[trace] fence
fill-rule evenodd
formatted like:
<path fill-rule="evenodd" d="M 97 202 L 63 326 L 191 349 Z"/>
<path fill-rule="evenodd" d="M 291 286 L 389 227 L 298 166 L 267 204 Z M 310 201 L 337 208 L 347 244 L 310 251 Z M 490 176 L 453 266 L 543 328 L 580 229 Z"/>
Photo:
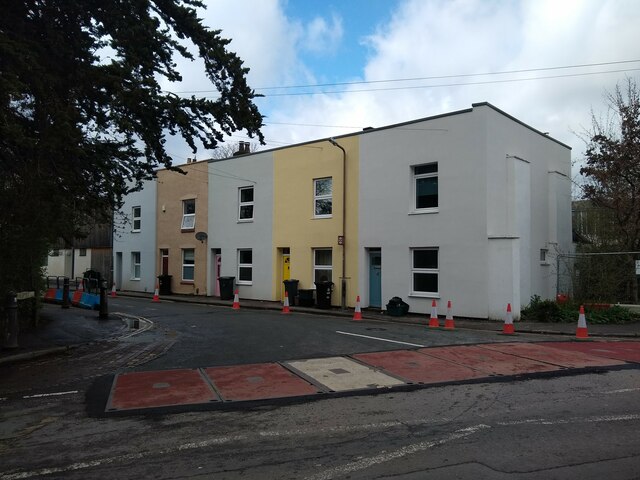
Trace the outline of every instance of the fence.
<path fill-rule="evenodd" d="M 557 293 L 567 295 L 579 301 L 588 302 L 634 304 L 638 303 L 638 277 L 640 273 L 640 266 L 636 263 L 640 256 L 640 252 L 594 252 L 590 253 L 560 254 L 557 258 Z"/>

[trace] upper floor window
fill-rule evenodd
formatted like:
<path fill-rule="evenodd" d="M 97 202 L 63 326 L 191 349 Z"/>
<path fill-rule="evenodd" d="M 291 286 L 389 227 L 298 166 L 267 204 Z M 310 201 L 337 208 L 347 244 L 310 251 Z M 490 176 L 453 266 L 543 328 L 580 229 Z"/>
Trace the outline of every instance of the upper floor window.
<path fill-rule="evenodd" d="M 141 229 L 141 206 L 134 206 L 132 209 L 132 232 L 139 232 Z"/>
<path fill-rule="evenodd" d="M 182 230 L 195 230 L 195 212 L 196 210 L 195 199 L 190 199 L 188 200 L 183 200 L 183 214 L 181 226 Z"/>
<path fill-rule="evenodd" d="M 421 211 L 430 209 L 434 209 L 438 207 L 438 163 L 431 163 L 413 167 L 413 172 L 414 210 Z"/>
<path fill-rule="evenodd" d="M 438 292 L 438 248 L 419 248 L 412 250 L 412 293 L 420 295 L 421 294 L 436 295 Z"/>
<path fill-rule="evenodd" d="M 332 177 L 324 178 L 314 179 L 314 216 L 317 218 L 330 217 L 332 214 Z"/>
<path fill-rule="evenodd" d="M 254 210 L 254 187 L 243 187 L 239 188 L 239 206 L 238 217 L 239 221 L 249 221 L 253 220 Z"/>

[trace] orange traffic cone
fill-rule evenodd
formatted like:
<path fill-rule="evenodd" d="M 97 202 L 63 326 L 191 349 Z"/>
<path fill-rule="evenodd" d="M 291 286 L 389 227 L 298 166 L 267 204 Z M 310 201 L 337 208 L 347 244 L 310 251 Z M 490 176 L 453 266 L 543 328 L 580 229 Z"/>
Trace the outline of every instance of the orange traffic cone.
<path fill-rule="evenodd" d="M 239 292 L 237 288 L 235 291 L 234 297 L 234 301 L 232 307 L 234 309 L 240 309 L 239 298 Z"/>
<path fill-rule="evenodd" d="M 432 302 L 432 306 L 430 318 L 428 326 L 430 328 L 439 328 L 439 321 L 438 317 L 436 300 L 434 299 Z"/>
<path fill-rule="evenodd" d="M 116 286 L 115 281 L 112 286 L 111 295 L 112 298 L 115 298 L 117 296 L 116 293 Z"/>
<path fill-rule="evenodd" d="M 447 309 L 447 313 L 445 318 L 444 329 L 447 330 L 453 330 L 455 329 L 454 320 L 452 314 L 452 302 L 448 300 Z"/>
<path fill-rule="evenodd" d="M 513 323 L 511 304 L 510 303 L 507 305 L 507 309 L 503 328 L 502 334 L 507 335 L 511 335 L 515 334 L 515 331 Z"/>
<path fill-rule="evenodd" d="M 356 301 L 355 309 L 353 319 L 351 320 L 358 321 L 362 320 L 361 308 L 360 303 L 360 297 L 358 294 Z"/>
<path fill-rule="evenodd" d="M 588 339 L 588 334 L 586 320 L 585 315 L 584 308 L 581 304 L 579 311 L 579 315 L 578 324 L 576 332 L 576 339 Z"/>
<path fill-rule="evenodd" d="M 289 300 L 287 291 L 285 291 L 284 305 L 283 306 L 282 313 L 285 314 L 289 314 L 290 312 Z"/>
<path fill-rule="evenodd" d="M 160 302 L 159 293 L 159 286 L 158 282 L 156 282 L 153 299 L 152 298 L 152 302 Z"/>
<path fill-rule="evenodd" d="M 83 283 L 84 283 L 84 279 L 81 279 L 76 290 L 80 292 L 84 292 L 84 288 Z"/>

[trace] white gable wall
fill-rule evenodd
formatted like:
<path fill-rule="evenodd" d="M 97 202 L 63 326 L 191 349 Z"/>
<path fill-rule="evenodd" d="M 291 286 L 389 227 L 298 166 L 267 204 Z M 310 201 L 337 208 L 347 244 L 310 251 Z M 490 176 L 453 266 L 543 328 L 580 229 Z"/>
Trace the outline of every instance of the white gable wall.
<path fill-rule="evenodd" d="M 412 295 L 411 248 L 436 246 L 439 250 L 439 313 L 443 314 L 448 300 L 452 300 L 456 316 L 503 318 L 507 303 L 511 303 L 515 318 L 534 293 L 548 298 L 555 296 L 555 260 L 550 260 L 551 265 L 540 265 L 540 249 L 548 248 L 551 254 L 557 247 L 551 244 L 556 236 L 561 250 L 570 240 L 570 193 L 567 174 L 570 168 L 570 150 L 486 105 L 476 105 L 472 110 L 363 134 L 361 138 L 360 201 L 360 289 L 364 306 L 368 304 L 368 273 L 367 248 L 382 248 L 382 305 L 394 296 L 402 297 L 414 312 L 429 314 L 432 298 Z M 437 213 L 410 214 L 413 198 L 411 166 L 438 161 L 439 208 Z"/>

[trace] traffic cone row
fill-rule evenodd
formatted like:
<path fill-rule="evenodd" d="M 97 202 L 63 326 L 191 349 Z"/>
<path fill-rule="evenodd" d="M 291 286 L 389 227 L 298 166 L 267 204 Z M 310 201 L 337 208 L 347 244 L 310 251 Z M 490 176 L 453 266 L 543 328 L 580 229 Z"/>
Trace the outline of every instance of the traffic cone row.
<path fill-rule="evenodd" d="M 447 330 L 453 330 L 455 329 L 454 320 L 452 314 L 452 303 L 449 299 L 447 306 L 447 313 L 445 319 L 444 329 Z"/>
<path fill-rule="evenodd" d="M 358 294 L 356 301 L 355 309 L 353 319 L 355 321 L 361 321 L 362 319 L 361 309 L 360 302 L 360 297 Z"/>
<path fill-rule="evenodd" d="M 283 307 L 282 312 L 283 314 L 287 314 L 291 313 L 290 310 L 289 300 L 288 295 L 288 293 L 285 289 L 285 294 Z"/>
<path fill-rule="evenodd" d="M 507 306 L 507 307 L 503 329 L 502 334 L 507 335 L 514 335 L 515 333 L 515 329 L 514 327 L 512 313 L 511 305 L 510 302 Z"/>
<path fill-rule="evenodd" d="M 437 309 L 437 305 L 435 300 L 433 300 L 432 303 L 431 313 L 428 325 L 429 328 L 439 328 L 439 323 Z"/>
<path fill-rule="evenodd" d="M 576 339 L 588 339 L 588 334 L 586 320 L 585 315 L 584 308 L 581 304 L 579 311 L 579 315 L 578 324 L 576 332 Z"/>
<path fill-rule="evenodd" d="M 234 293 L 234 299 L 232 307 L 234 309 L 240 309 L 239 296 L 239 292 L 237 288 Z"/>

